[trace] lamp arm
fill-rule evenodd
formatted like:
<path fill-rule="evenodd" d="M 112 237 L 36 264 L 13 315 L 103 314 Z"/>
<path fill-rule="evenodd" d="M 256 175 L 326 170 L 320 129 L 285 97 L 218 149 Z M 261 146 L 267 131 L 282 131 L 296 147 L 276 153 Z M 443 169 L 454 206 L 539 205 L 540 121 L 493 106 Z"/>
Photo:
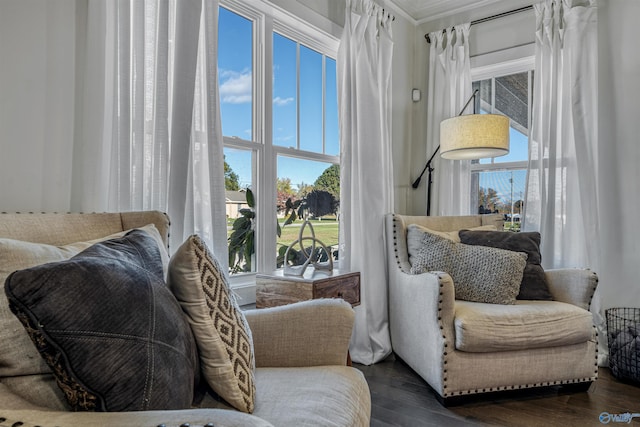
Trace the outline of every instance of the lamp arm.
<path fill-rule="evenodd" d="M 472 100 L 474 100 L 474 105 L 473 103 L 474 108 L 473 110 L 473 114 L 476 114 L 475 103 L 475 99 L 477 92 L 478 94 L 479 89 L 475 89 L 474 91 L 458 115 L 459 116 L 461 116 L 471 101 Z"/>
<path fill-rule="evenodd" d="M 440 148 L 440 144 L 438 146 L 426 164 L 418 178 L 412 183 L 412 188 L 417 189 L 421 181 L 422 177 L 427 170 L 430 169 L 430 173 L 433 169 L 430 166 L 432 161 Z M 474 91 L 458 115 L 461 116 L 471 101 L 475 99 L 477 92 L 478 94 L 479 89 L 475 89 Z M 475 100 L 474 102 L 474 115 L 475 113 Z"/>
<path fill-rule="evenodd" d="M 433 160 L 440 148 L 440 144 L 438 146 L 430 158 L 427 162 L 424 168 L 418 178 L 413 182 L 412 186 L 415 190 L 419 185 L 422 177 L 427 170 L 428 169 L 430 170 L 430 174 L 433 170 L 434 169 L 430 167 Z"/>

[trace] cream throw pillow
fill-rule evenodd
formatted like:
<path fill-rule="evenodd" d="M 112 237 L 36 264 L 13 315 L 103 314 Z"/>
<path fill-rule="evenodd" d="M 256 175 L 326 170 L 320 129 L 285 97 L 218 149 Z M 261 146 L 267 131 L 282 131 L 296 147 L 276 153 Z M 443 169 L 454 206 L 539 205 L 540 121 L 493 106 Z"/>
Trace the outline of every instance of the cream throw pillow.
<path fill-rule="evenodd" d="M 527 258 L 527 254 L 498 248 L 462 244 L 428 232 L 423 232 L 421 242 L 421 247 L 415 257 L 411 269 L 411 274 L 419 274 L 431 271 L 442 271 L 448 273 L 453 279 L 456 299 L 477 302 L 497 304 L 515 304 Z"/>
<path fill-rule="evenodd" d="M 217 260 L 198 236 L 194 235 L 186 240 L 171 257 L 169 268 L 168 285 L 187 315 L 198 347 L 202 374 L 211 388 L 228 403 L 237 409 L 249 413 L 253 412 L 255 403 L 254 360 L 253 341 L 248 324 L 229 287 L 225 273 L 221 268 Z"/>
<path fill-rule="evenodd" d="M 407 228 L 407 246 L 410 265 L 414 263 L 414 257 L 416 256 L 422 245 L 421 241 L 424 234 L 426 232 L 448 239 L 457 243 L 460 243 L 459 230 L 449 231 L 438 231 L 432 230 L 426 227 L 415 224 L 410 224 Z M 482 231 L 497 231 L 496 225 L 485 225 L 471 228 L 467 230 Z"/>

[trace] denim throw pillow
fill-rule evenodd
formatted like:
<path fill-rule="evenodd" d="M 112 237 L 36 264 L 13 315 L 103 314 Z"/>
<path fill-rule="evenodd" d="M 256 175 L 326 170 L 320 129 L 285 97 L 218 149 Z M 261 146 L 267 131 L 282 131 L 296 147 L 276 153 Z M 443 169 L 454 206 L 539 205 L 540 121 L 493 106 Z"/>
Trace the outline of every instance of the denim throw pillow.
<path fill-rule="evenodd" d="M 253 413 L 255 403 L 254 356 L 252 336 L 248 324 L 231 291 L 224 271 L 213 254 L 209 250 L 204 242 L 197 235 L 193 235 L 182 244 L 171 258 L 169 266 L 168 285 L 182 306 L 188 317 L 198 346 L 202 375 L 212 389 L 229 404 L 242 412 Z"/>
<path fill-rule="evenodd" d="M 519 252 L 523 252 L 528 255 L 527 262 L 523 275 L 517 300 L 553 300 L 547 284 L 544 271 L 541 265 L 541 257 L 540 248 L 541 236 L 539 232 L 520 232 L 518 233 L 482 231 L 472 231 L 462 230 L 459 234 L 462 243 L 472 245 L 478 245 L 491 247 Z"/>
<path fill-rule="evenodd" d="M 164 283 L 162 259 L 156 241 L 143 231 L 133 230 L 123 237 L 97 243 L 68 260 L 41 265 L 12 273 L 5 282 L 5 291 L 12 311 L 22 323 L 42 356 L 50 367 L 72 410 L 109 411 L 124 411 L 182 409 L 191 407 L 198 366 L 196 349 L 191 330 L 178 303 Z"/>
<path fill-rule="evenodd" d="M 430 271 L 442 271 L 448 273 L 453 280 L 456 299 L 477 302 L 497 304 L 515 304 L 526 263 L 527 254 L 489 247 L 468 245 L 452 241 L 448 239 L 425 231 L 421 241 L 422 245 L 417 254 L 411 268 L 411 274 L 418 274 Z"/>

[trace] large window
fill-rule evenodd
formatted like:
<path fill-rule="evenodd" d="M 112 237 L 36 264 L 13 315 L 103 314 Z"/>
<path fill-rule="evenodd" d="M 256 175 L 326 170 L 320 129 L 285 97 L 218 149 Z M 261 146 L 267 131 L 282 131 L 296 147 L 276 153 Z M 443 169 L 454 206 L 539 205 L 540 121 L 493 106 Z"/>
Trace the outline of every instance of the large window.
<path fill-rule="evenodd" d="M 480 96 L 476 98 L 476 110 L 483 114 L 492 113 L 505 115 L 510 118 L 510 152 L 505 156 L 487 159 L 473 160 L 471 167 L 471 211 L 479 213 L 502 213 L 505 219 L 505 229 L 519 231 L 524 202 L 528 156 L 528 144 L 533 76 L 531 65 L 526 64 L 523 70 L 505 75 L 500 75 L 502 70 L 496 66 L 491 75 L 478 78 L 473 82 L 473 89 L 479 89 Z"/>
<path fill-rule="evenodd" d="M 252 272 L 273 270 L 284 262 L 282 255 L 287 245 L 296 239 L 302 220 L 297 217 L 285 225 L 287 202 L 302 204 L 314 190 L 328 193 L 339 200 L 339 150 L 336 74 L 337 39 L 279 12 L 257 0 L 252 1 L 222 0 L 219 18 L 219 55 L 218 64 L 222 125 L 225 149 L 225 170 L 227 197 L 228 234 L 230 238 L 230 267 L 236 281 Z M 338 237 L 337 209 L 340 203 L 337 199 L 333 211 L 318 216 L 308 208 L 304 216 L 313 222 L 317 236 L 329 247 L 337 247 Z"/>

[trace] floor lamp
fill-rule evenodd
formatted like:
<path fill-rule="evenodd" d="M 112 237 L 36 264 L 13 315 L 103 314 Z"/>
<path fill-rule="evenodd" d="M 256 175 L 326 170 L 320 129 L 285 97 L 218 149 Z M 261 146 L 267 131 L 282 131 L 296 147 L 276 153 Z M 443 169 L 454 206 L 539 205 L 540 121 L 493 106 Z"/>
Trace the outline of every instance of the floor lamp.
<path fill-rule="evenodd" d="M 489 114 L 476 114 L 475 107 L 475 99 L 478 89 L 476 89 L 457 116 L 442 121 L 440 125 L 440 143 L 427 162 L 419 177 L 411 184 L 414 189 L 418 188 L 423 175 L 428 169 L 427 206 L 427 216 L 430 216 L 433 166 L 432 162 L 439 150 L 443 158 L 453 160 L 467 160 L 502 156 L 509 153 L 509 118 L 503 115 Z M 473 99 L 474 109 L 473 114 L 467 115 L 462 114 Z"/>

